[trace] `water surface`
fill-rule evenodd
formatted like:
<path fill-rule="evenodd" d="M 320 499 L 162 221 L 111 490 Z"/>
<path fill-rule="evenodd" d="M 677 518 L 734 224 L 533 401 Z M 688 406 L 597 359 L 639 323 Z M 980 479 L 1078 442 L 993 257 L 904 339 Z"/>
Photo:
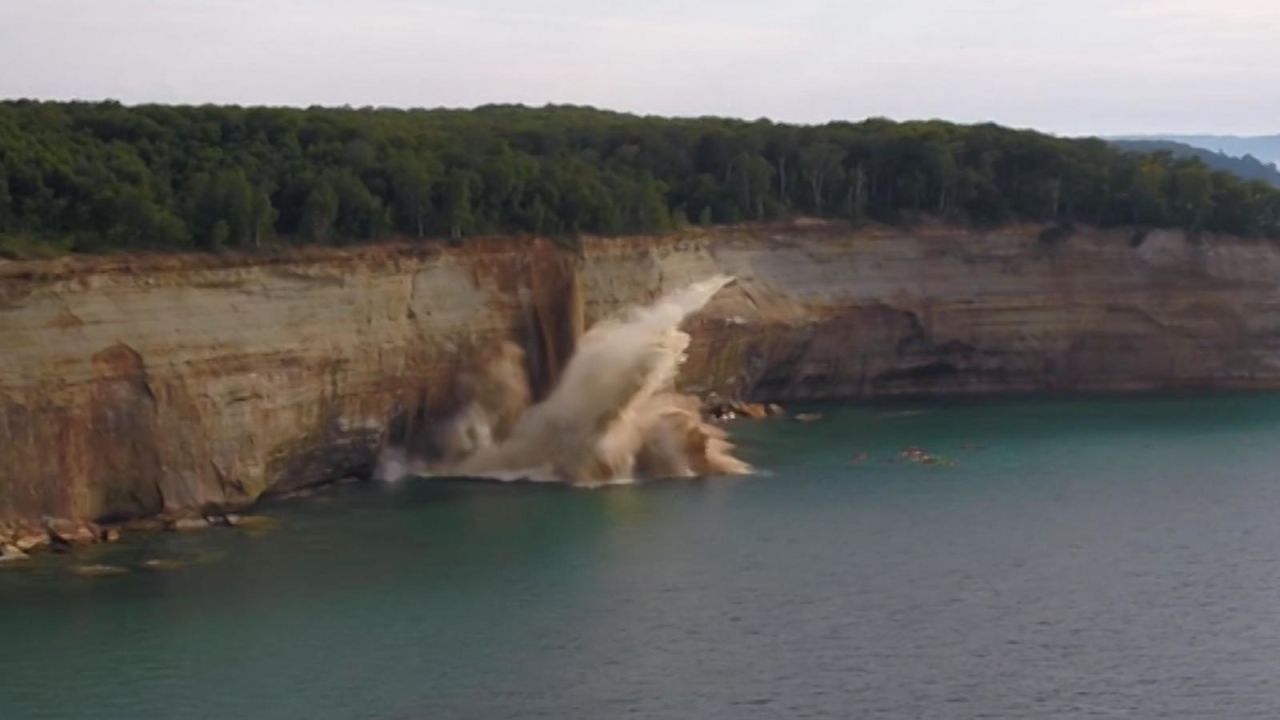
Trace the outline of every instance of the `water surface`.
<path fill-rule="evenodd" d="M 748 458 L 769 472 L 749 479 L 665 482 L 584 492 L 545 486 L 421 482 L 343 487 L 267 510 L 282 526 L 269 534 L 220 529 L 194 535 L 156 535 L 0 572 L 0 718 L 605 718 L 1083 718 L 1275 718 L 1280 708 L 1280 404 L 1278 396 L 1231 395 L 1214 397 L 1006 401 L 825 408 L 826 420 L 809 426 L 780 419 L 734 426 Z M 70 564 L 105 561 L 135 567 L 126 577 L 71 577 Z M 894 461 L 905 445 L 918 445 L 941 460 L 930 466 Z M 137 569 L 149 557 L 189 563 L 166 572 Z"/>

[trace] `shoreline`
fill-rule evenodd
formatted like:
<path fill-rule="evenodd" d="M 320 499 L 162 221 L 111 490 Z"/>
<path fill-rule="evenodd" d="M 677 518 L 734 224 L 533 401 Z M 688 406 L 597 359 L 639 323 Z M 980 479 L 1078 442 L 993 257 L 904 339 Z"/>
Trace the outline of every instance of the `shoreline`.
<path fill-rule="evenodd" d="M 83 548 L 118 543 L 127 536 L 163 533 L 195 533 L 222 528 L 255 531 L 273 528 L 277 521 L 258 512 L 275 504 L 304 500 L 337 487 L 378 481 L 370 475 L 324 481 L 286 492 L 266 494 L 249 503 L 166 512 L 123 519 L 76 520 L 68 518 L 45 517 L 40 521 L 0 521 L 0 567 L 12 567 L 45 554 L 73 554 Z M 1079 392 L 1010 391 L 995 393 L 966 393 L 864 398 L 827 398 L 797 401 L 784 409 L 776 404 L 714 398 L 703 405 L 707 421 L 728 428 L 745 423 L 765 421 L 811 424 L 825 420 L 823 410 L 848 407 L 893 409 L 928 404 L 971 406 L 991 403 L 1052 402 L 1123 402 L 1137 399 L 1180 401 L 1236 396 L 1280 394 L 1280 388 L 1151 388 L 1083 391 Z M 571 483 L 499 480 L 480 477 L 432 477 L 435 482 L 558 485 L 573 488 Z"/>

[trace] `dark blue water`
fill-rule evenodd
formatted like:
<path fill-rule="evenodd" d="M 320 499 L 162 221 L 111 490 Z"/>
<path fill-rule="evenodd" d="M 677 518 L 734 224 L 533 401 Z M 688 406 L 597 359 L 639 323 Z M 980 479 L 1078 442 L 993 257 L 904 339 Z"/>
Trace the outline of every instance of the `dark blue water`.
<path fill-rule="evenodd" d="M 780 420 L 734 426 L 750 458 L 769 473 L 751 479 L 661 483 L 599 490 L 425 482 L 336 488 L 310 500 L 270 507 L 281 528 L 257 535 L 232 530 L 140 537 L 78 557 L 45 557 L 27 568 L 0 570 L 0 718 L 756 718 L 1276 718 L 1280 712 L 1280 396 L 933 404 L 827 409 L 827 420 L 811 426 Z M 74 578 L 70 565 L 105 561 L 135 568 L 122 577 Z M 906 445 L 919 445 L 941 460 L 933 466 L 889 461 Z M 148 557 L 181 560 L 186 566 L 161 572 L 138 568 Z"/>

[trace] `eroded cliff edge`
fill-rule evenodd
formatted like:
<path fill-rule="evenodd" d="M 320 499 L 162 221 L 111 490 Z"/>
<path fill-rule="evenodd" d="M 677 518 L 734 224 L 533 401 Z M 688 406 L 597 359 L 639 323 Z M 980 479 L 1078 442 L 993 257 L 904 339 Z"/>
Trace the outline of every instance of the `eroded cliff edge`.
<path fill-rule="evenodd" d="M 198 506 L 245 503 L 268 491 L 280 491 L 368 470 L 383 439 L 448 404 L 455 373 L 497 339 L 514 339 L 530 350 L 531 374 L 543 388 L 550 382 L 583 313 L 587 323 L 719 271 L 740 278 L 691 324 L 694 342 L 683 380 L 692 390 L 775 400 L 944 392 L 1137 389 L 1167 387 L 1271 388 L 1280 386 L 1280 248 L 1270 242 L 1211 237 L 1190 240 L 1181 233 L 1078 230 L 1069 234 L 1028 226 L 982 231 L 947 228 L 853 230 L 829 223 L 689 232 L 656 238 L 596 238 L 571 251 L 540 240 L 475 240 L 460 248 L 401 245 L 310 251 L 274 257 L 125 256 L 0 264 L 0 518 L 123 517 Z"/>

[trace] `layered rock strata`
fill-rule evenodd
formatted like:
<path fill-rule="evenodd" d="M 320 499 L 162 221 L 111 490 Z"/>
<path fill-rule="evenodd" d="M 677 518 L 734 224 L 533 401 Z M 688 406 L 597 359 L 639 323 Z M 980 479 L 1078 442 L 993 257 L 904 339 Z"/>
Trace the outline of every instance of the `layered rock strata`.
<path fill-rule="evenodd" d="M 545 393 L 586 324 L 718 272 L 739 278 L 689 324 L 694 340 L 682 380 L 690 391 L 766 401 L 917 394 L 1184 388 L 1272 388 L 1280 386 L 1280 248 L 1270 242 L 1217 237 L 1188 238 L 1179 232 L 1053 231 L 1027 225 L 984 231 L 942 227 L 902 229 L 803 224 L 694 231 L 649 238 L 588 238 L 572 250 L 540 239 L 476 239 L 459 248 L 398 244 L 261 256 L 116 256 L 0 263 L 0 520 L 57 517 L 106 520 L 239 503 L 368 470 L 386 439 L 410 435 L 426 418 L 449 410 L 458 372 L 503 339 L 524 346 L 536 392 Z"/>

